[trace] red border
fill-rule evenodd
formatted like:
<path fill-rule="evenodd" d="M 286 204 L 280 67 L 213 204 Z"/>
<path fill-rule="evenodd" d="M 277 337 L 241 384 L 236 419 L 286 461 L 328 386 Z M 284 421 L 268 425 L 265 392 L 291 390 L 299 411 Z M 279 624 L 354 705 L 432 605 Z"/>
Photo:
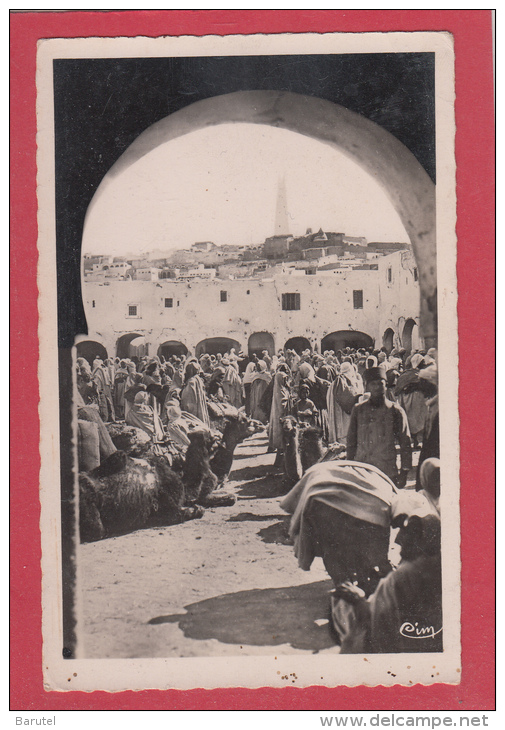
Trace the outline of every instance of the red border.
<path fill-rule="evenodd" d="M 211 10 L 201 11 L 160 11 L 15 13 L 11 15 L 11 361 L 17 375 L 11 384 L 13 411 L 17 414 L 11 425 L 11 467 L 16 478 L 11 491 L 11 710 L 166 710 L 340 710 L 494 710 L 494 389 L 493 355 L 494 351 L 494 125 L 490 10 Z M 454 35 L 456 58 L 456 155 L 457 159 L 460 398 L 461 434 L 463 669 L 460 686 L 351 688 L 259 689 L 124 692 L 120 694 L 45 692 L 42 685 L 39 509 L 38 504 L 38 428 L 36 240 L 37 236 L 35 76 L 37 40 L 50 37 L 195 35 L 240 33 L 406 31 L 418 30 L 448 31 Z M 468 365 L 479 361 L 479 374 Z"/>

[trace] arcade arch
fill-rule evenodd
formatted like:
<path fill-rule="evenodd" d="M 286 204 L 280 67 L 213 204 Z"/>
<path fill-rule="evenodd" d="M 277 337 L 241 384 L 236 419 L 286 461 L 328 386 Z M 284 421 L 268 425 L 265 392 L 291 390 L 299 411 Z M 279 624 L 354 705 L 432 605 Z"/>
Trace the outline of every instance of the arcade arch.
<path fill-rule="evenodd" d="M 383 335 L 382 342 L 382 346 L 386 348 L 388 355 L 393 350 L 394 344 L 394 330 L 391 328 L 387 328 Z"/>
<path fill-rule="evenodd" d="M 361 348 L 373 348 L 374 344 L 374 339 L 367 334 L 359 331 L 349 330 L 342 330 L 330 333 L 323 338 L 321 342 L 321 352 L 328 350 L 338 351 L 348 347 L 356 349 Z"/>
<path fill-rule="evenodd" d="M 148 354 L 148 345 L 143 334 L 141 333 L 135 332 L 131 333 L 125 334 L 118 338 L 116 345 L 116 355 L 121 358 L 142 357 Z"/>
<path fill-rule="evenodd" d="M 164 342 L 159 345 L 157 352 L 158 357 L 162 356 L 167 359 L 174 355 L 178 357 L 184 356 L 188 354 L 188 348 L 182 342 L 174 340 L 170 340 Z"/>
<path fill-rule="evenodd" d="M 423 344 L 420 335 L 419 328 L 414 319 L 410 318 L 405 321 L 405 323 L 402 332 L 402 345 L 408 353 L 422 348 Z"/>
<path fill-rule="evenodd" d="M 195 354 L 197 358 L 204 354 L 216 355 L 219 353 L 224 354 L 234 348 L 237 354 L 241 350 L 241 346 L 239 342 L 233 339 L 225 337 L 216 337 L 212 338 L 208 338 L 199 342 L 196 346 L 195 350 Z"/>
<path fill-rule="evenodd" d="M 253 334 L 249 337 L 248 344 L 248 353 L 251 358 L 254 354 L 259 357 L 265 349 L 271 357 L 275 352 L 275 343 L 273 335 L 268 332 L 258 332 Z"/>
<path fill-rule="evenodd" d="M 287 350 L 288 349 L 295 350 L 296 353 L 300 355 L 303 351 L 308 350 L 312 351 L 312 346 L 310 342 L 307 338 L 298 336 L 288 339 L 285 344 L 283 349 Z"/>
<path fill-rule="evenodd" d="M 86 359 L 91 366 L 95 358 L 98 357 L 104 360 L 108 358 L 108 355 L 105 346 L 98 342 L 93 340 L 82 340 L 76 344 L 77 357 L 82 357 Z"/>

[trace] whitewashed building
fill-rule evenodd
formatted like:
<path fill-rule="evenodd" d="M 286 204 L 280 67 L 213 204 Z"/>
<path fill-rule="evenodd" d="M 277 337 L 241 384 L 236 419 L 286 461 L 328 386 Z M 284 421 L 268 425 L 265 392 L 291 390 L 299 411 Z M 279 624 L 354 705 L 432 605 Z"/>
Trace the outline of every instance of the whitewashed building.
<path fill-rule="evenodd" d="M 405 347 L 408 351 L 423 346 L 418 334 L 420 299 L 417 266 L 411 249 L 380 257 L 375 262 L 378 268 L 360 269 L 339 269 L 296 276 L 280 271 L 270 278 L 217 279 L 184 281 L 173 279 L 83 282 L 83 295 L 89 335 L 80 337 L 78 348 L 81 354 L 98 354 L 124 357 L 132 354 L 132 344 L 139 336 L 144 338 L 146 352 L 151 355 L 187 352 L 196 353 L 224 351 L 233 347 L 246 353 L 266 349 L 272 352 L 288 346 L 300 350 L 309 347 L 319 352 L 348 346 Z"/>

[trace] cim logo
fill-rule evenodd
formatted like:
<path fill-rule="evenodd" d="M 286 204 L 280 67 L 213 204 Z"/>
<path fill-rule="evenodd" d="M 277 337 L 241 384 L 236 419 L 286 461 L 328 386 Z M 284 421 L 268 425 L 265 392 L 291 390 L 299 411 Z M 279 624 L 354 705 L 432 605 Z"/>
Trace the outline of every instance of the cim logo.
<path fill-rule="evenodd" d="M 418 621 L 414 623 L 408 622 L 404 622 L 400 628 L 399 631 L 401 635 L 407 638 L 418 639 L 433 638 L 442 631 L 442 627 L 436 631 L 433 626 L 420 626 Z"/>

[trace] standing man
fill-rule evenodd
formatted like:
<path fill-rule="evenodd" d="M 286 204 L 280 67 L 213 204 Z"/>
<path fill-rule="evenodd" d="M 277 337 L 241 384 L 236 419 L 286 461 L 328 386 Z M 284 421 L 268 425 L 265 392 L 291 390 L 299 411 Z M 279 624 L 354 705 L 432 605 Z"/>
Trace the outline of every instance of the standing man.
<path fill-rule="evenodd" d="M 246 367 L 243 377 L 243 385 L 245 400 L 245 411 L 247 416 L 251 416 L 251 387 L 256 371 L 256 365 L 258 361 L 257 355 L 253 354 L 253 355 Z"/>
<path fill-rule="evenodd" d="M 370 394 L 369 398 L 355 405 L 351 413 L 347 437 L 347 459 L 375 465 L 402 489 L 406 485 L 408 471 L 412 465 L 411 444 L 406 412 L 397 404 L 386 399 L 386 371 L 383 365 L 364 370 L 364 376 L 366 387 Z M 396 443 L 400 445 L 401 471 L 399 475 L 396 462 Z"/>

